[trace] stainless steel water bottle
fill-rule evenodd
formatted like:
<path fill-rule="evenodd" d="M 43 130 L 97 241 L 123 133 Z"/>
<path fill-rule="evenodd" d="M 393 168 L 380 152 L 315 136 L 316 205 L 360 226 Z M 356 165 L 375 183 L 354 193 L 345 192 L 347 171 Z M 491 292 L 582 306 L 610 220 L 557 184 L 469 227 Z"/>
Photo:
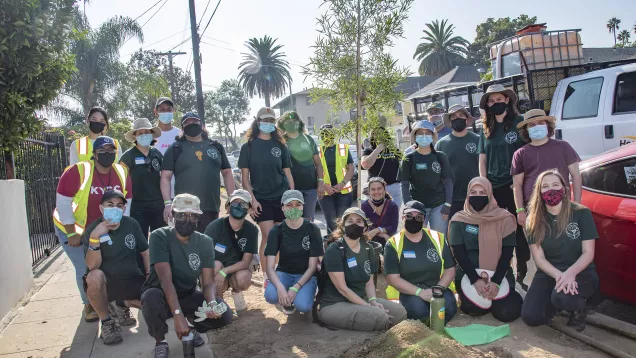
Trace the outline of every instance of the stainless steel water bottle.
<path fill-rule="evenodd" d="M 430 328 L 437 333 L 440 334 L 444 332 L 445 320 L 445 301 L 444 294 L 445 288 L 442 286 L 434 286 L 431 288 L 432 292 L 432 298 L 430 302 Z"/>

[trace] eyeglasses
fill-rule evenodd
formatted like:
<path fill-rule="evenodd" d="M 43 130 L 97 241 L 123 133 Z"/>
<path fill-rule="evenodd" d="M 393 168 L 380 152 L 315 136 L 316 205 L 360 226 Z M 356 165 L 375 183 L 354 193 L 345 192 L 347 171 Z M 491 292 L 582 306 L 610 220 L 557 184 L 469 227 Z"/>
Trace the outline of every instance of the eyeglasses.
<path fill-rule="evenodd" d="M 201 214 L 191 213 L 187 213 L 177 212 L 173 214 L 175 220 L 182 221 L 188 221 L 194 223 L 198 222 L 200 215 Z"/>
<path fill-rule="evenodd" d="M 418 222 L 424 222 L 425 220 L 425 216 L 420 214 L 420 215 L 405 214 L 406 221 L 407 220 L 413 220 L 413 219 Z"/>

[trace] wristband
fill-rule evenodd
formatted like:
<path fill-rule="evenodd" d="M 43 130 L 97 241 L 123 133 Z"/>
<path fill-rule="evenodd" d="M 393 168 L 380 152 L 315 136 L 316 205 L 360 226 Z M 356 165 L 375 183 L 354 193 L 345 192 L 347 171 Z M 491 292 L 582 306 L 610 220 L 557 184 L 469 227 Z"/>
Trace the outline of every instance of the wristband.
<path fill-rule="evenodd" d="M 164 200 L 164 205 L 172 204 L 172 200 Z"/>
<path fill-rule="evenodd" d="M 525 212 L 525 208 L 517 208 L 516 211 L 516 213 Z"/>
<path fill-rule="evenodd" d="M 215 300 L 208 302 L 208 304 L 211 308 L 212 307 L 218 304 L 219 303 Z"/>
<path fill-rule="evenodd" d="M 68 238 L 78 235 L 76 232 L 71 232 L 73 233 L 70 233 L 66 235 L 67 237 Z"/>
<path fill-rule="evenodd" d="M 89 241 L 91 243 L 100 243 L 100 240 L 96 239 L 94 239 L 90 238 Z"/>
<path fill-rule="evenodd" d="M 324 184 L 324 180 L 325 179 L 321 178 L 316 179 L 320 182 L 323 182 Z"/>
<path fill-rule="evenodd" d="M 447 203 L 443 204 L 448 207 L 451 207 L 451 204 Z"/>
<path fill-rule="evenodd" d="M 416 291 L 415 296 L 419 296 L 419 295 L 422 290 L 422 288 L 418 288 Z"/>
<path fill-rule="evenodd" d="M 227 274 L 222 270 L 218 270 L 220 271 L 217 273 L 221 274 L 224 278 L 227 278 Z"/>
<path fill-rule="evenodd" d="M 300 284 L 300 282 L 296 282 L 293 286 L 295 286 L 297 283 L 299 286 L 299 288 L 303 288 L 301 287 L 304 285 Z"/>
<path fill-rule="evenodd" d="M 377 298 L 376 297 L 372 297 L 368 299 L 369 304 L 371 301 L 377 301 Z"/>
<path fill-rule="evenodd" d="M 299 292 L 299 290 L 292 286 L 288 289 L 297 293 Z"/>

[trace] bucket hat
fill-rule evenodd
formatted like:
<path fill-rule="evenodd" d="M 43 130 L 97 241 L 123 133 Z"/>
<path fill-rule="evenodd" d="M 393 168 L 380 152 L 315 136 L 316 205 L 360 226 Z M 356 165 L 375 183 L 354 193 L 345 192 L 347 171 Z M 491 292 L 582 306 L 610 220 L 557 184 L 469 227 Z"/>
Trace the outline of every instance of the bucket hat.
<path fill-rule="evenodd" d="M 161 136 L 161 129 L 158 127 L 153 127 L 150 121 L 146 118 L 137 118 L 133 124 L 133 128 L 129 131 L 125 133 L 125 139 L 130 142 L 134 142 L 136 140 L 134 134 L 138 130 L 146 129 L 152 131 L 153 138 L 157 138 Z"/>
<path fill-rule="evenodd" d="M 463 105 L 458 104 L 450 107 L 448 113 L 443 114 L 444 123 L 447 128 L 452 128 L 450 119 L 450 115 L 460 111 L 464 112 L 467 118 L 466 122 L 467 126 L 472 126 L 474 122 L 475 119 Z"/>
<path fill-rule="evenodd" d="M 200 209 L 200 201 L 198 197 L 190 194 L 180 194 L 174 197 L 172 206 L 172 210 L 176 212 L 185 213 L 193 213 L 200 214 L 204 213 Z"/>
<path fill-rule="evenodd" d="M 497 84 L 489 86 L 485 94 L 481 97 L 480 104 L 480 108 L 485 110 L 488 108 L 487 103 L 489 96 L 496 93 L 501 93 L 508 97 L 512 101 L 512 105 L 515 106 L 518 100 L 518 96 L 514 91 L 510 89 L 506 89 L 503 85 Z"/>
<path fill-rule="evenodd" d="M 412 132 L 411 130 L 410 137 L 411 143 L 416 143 L 415 139 L 416 135 L 416 132 L 420 129 L 427 129 L 433 132 L 433 141 L 436 142 L 438 137 L 434 124 L 427 120 L 423 120 L 418 122 L 413 126 Z"/>

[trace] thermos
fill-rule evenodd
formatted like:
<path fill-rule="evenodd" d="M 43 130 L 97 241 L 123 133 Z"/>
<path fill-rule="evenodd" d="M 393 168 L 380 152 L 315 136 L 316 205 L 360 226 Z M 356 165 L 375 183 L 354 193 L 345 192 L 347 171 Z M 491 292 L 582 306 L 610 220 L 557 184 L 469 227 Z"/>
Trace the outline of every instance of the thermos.
<path fill-rule="evenodd" d="M 186 336 L 182 337 L 183 357 L 186 358 L 195 358 L 195 357 L 194 334 L 192 330 L 191 330 L 188 336 Z"/>
<path fill-rule="evenodd" d="M 445 301 L 444 294 L 445 288 L 442 286 L 434 286 L 431 288 L 432 292 L 432 298 L 430 302 L 430 328 L 437 333 L 440 334 L 444 333 L 445 319 Z"/>

